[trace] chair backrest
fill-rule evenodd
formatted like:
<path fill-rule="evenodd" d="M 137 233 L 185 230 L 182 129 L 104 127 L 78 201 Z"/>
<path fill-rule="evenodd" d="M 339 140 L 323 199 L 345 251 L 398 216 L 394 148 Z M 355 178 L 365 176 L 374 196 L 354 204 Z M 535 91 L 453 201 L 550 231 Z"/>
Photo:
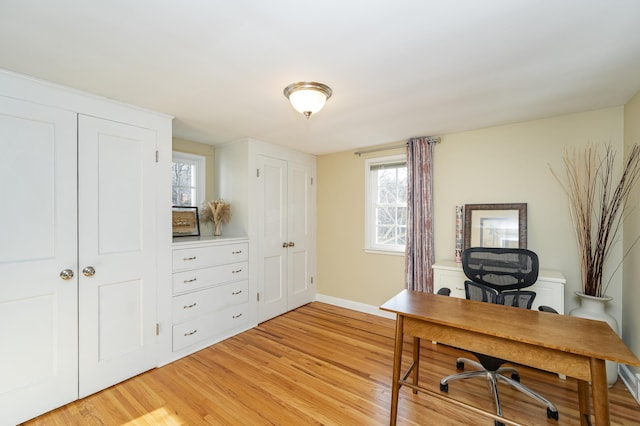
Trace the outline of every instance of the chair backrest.
<path fill-rule="evenodd" d="M 500 293 L 507 290 L 514 290 L 528 287 L 535 283 L 538 277 L 539 263 L 538 256 L 530 250 L 517 248 L 499 248 L 473 247 L 462 251 L 462 267 L 467 278 L 476 283 L 484 284 Z"/>

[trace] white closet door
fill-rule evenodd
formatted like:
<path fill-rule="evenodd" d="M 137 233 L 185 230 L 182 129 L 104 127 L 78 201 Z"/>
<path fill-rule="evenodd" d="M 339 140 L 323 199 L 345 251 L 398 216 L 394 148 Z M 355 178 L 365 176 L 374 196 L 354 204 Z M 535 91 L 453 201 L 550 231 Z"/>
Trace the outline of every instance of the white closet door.
<path fill-rule="evenodd" d="M 156 131 L 81 115 L 78 124 L 79 140 L 79 282 L 79 396 L 83 397 L 156 366 L 155 344 L 156 304 L 156 228 L 155 165 Z M 84 268 L 93 268 L 94 274 Z"/>
<path fill-rule="evenodd" d="M 288 253 L 288 247 L 282 247 L 287 241 L 287 165 L 286 161 L 258 155 L 257 164 L 259 170 L 257 198 L 258 197 L 257 207 L 262 210 L 257 213 L 258 219 L 258 236 L 259 264 L 258 273 L 259 279 L 258 290 L 260 297 L 258 304 L 258 321 L 262 322 L 279 315 L 287 311 L 287 268 L 286 257 Z"/>
<path fill-rule="evenodd" d="M 309 165 L 288 161 L 288 239 L 291 244 L 288 249 L 288 311 L 315 300 L 315 286 L 311 281 L 314 265 L 312 264 L 314 257 L 313 237 L 312 208 L 312 169 Z"/>
<path fill-rule="evenodd" d="M 0 97 L 0 193 L 2 200 L 0 211 L 0 365 L 0 424 L 15 424 L 77 399 L 77 260 L 76 256 L 77 164 L 76 114 L 70 112 Z M 61 270 L 67 270 L 76 275 L 65 280 L 60 277 Z"/>

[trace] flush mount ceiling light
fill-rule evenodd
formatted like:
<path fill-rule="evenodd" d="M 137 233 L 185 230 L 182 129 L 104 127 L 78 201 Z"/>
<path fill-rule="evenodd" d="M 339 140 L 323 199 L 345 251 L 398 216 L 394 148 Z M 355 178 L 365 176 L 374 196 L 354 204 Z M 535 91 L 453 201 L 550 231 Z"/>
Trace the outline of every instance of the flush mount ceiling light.
<path fill-rule="evenodd" d="M 332 95 L 332 89 L 325 84 L 314 82 L 298 82 L 288 85 L 284 90 L 284 94 L 289 100 L 294 109 L 306 116 L 308 118 L 322 109 L 327 101 Z"/>

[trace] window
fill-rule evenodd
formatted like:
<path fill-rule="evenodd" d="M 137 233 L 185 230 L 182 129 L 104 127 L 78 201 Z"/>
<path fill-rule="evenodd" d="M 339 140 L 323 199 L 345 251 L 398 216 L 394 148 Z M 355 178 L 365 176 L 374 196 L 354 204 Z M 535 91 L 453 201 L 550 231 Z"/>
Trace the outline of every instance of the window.
<path fill-rule="evenodd" d="M 366 174 L 365 182 L 366 188 L 365 249 L 375 251 L 404 252 L 406 239 L 407 209 L 407 171 L 405 154 L 368 160 L 365 162 Z"/>
<path fill-rule="evenodd" d="M 172 175 L 172 202 L 174 206 L 193 206 L 197 207 L 201 206 L 204 201 L 205 175 L 205 157 L 196 155 L 179 152 L 173 152 Z"/>

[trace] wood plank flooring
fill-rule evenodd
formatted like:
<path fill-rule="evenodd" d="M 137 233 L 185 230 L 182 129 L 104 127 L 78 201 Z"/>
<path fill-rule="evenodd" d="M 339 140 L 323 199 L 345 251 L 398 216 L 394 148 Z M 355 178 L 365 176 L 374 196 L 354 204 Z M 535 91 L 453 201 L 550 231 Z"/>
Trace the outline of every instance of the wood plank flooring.
<path fill-rule="evenodd" d="M 72 403 L 25 423 L 29 426 L 112 425 L 386 425 L 389 421 L 394 321 L 321 303 L 315 302 L 261 324 L 255 328 L 161 368 L 152 370 L 79 401 Z M 572 379 L 560 380 L 556 375 L 520 366 L 521 382 L 540 392 L 557 405 L 561 416 L 558 422 L 546 419 L 546 408 L 502 384 L 500 389 L 505 415 L 527 425 L 579 425 L 576 386 Z M 493 425 L 493 420 L 465 411 L 450 403 L 426 394 L 414 395 L 408 387 L 400 390 L 398 425 Z M 455 371 L 455 358 L 465 353 L 446 346 L 423 342 L 421 384 L 439 393 L 439 379 Z M 640 407 L 619 379 L 610 392 L 612 425 L 640 425 Z M 493 404 L 485 380 L 451 382 L 449 394 L 442 395 L 493 412 Z M 404 362 L 409 363 L 410 345 L 406 340 Z"/>

